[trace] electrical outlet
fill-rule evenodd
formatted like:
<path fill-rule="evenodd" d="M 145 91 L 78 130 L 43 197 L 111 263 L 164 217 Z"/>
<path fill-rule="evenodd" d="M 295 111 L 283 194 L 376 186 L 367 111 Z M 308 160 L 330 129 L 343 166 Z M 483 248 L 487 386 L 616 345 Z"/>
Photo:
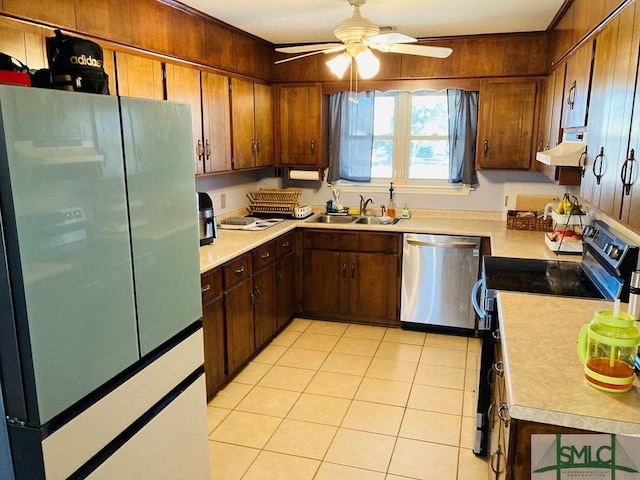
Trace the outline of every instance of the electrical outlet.
<path fill-rule="evenodd" d="M 224 193 L 223 192 L 220 196 L 220 208 L 222 209 L 226 208 L 226 194 Z"/>

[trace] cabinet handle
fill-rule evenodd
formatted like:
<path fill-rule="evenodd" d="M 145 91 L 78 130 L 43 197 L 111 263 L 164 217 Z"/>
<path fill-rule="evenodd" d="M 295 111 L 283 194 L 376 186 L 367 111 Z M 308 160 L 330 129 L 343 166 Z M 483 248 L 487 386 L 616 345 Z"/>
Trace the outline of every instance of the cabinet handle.
<path fill-rule="evenodd" d="M 489 149 L 489 142 L 488 140 L 484 140 L 483 151 L 483 156 L 486 157 L 487 157 Z"/>
<path fill-rule="evenodd" d="M 493 426 L 495 423 L 495 407 L 496 405 L 493 401 L 489 406 L 487 412 L 487 421 Z"/>
<path fill-rule="evenodd" d="M 205 153 L 207 161 L 210 158 L 211 154 L 211 148 L 208 138 L 205 143 Z"/>
<path fill-rule="evenodd" d="M 492 334 L 493 338 L 497 341 L 501 340 L 500 339 L 500 331 L 497 329 L 492 332 Z"/>
<path fill-rule="evenodd" d="M 267 252 L 262 255 L 261 254 L 261 259 L 265 260 L 269 258 L 271 253 Z"/>
<path fill-rule="evenodd" d="M 290 242 L 288 241 L 286 241 L 281 244 L 281 246 L 284 248 L 286 248 L 290 246 Z"/>
<path fill-rule="evenodd" d="M 255 304 L 255 295 L 253 290 L 251 290 L 249 294 L 250 298 L 250 308 L 253 309 Z"/>
<path fill-rule="evenodd" d="M 631 192 L 631 188 L 634 182 L 634 165 L 635 161 L 634 154 L 635 154 L 634 149 L 631 149 L 629 158 L 627 158 L 623 164 L 621 171 L 621 178 L 623 186 L 624 194 L 628 196 Z M 626 177 L 628 172 L 628 178 Z"/>
<path fill-rule="evenodd" d="M 502 451 L 502 447 L 499 445 L 496 451 L 492 454 L 491 461 L 491 468 L 493 472 L 497 474 L 501 473 L 505 470 L 504 469 L 501 465 L 502 464 L 501 460 L 501 456 L 503 455 Z M 496 460 L 496 462 L 493 461 Z"/>
<path fill-rule="evenodd" d="M 282 273 L 278 271 L 276 274 L 276 283 L 278 287 L 281 286 L 282 282 Z"/>
<path fill-rule="evenodd" d="M 256 303 L 260 301 L 261 297 L 261 292 L 258 287 L 254 287 L 254 291 L 255 293 L 254 298 Z"/>
<path fill-rule="evenodd" d="M 255 156 L 257 156 L 257 149 L 256 140 L 254 139 L 252 139 L 251 144 L 252 155 Z"/>
<path fill-rule="evenodd" d="M 576 86 L 576 81 L 574 80 L 571 87 L 570 86 L 569 93 L 567 99 L 567 103 L 570 107 L 571 111 L 572 110 L 574 109 L 576 93 L 577 85 Z"/>
<path fill-rule="evenodd" d="M 342 277 L 345 278 L 346 278 L 347 265 L 345 264 L 343 264 L 342 267 Z"/>
<path fill-rule="evenodd" d="M 244 266 L 240 266 L 242 267 L 237 268 L 234 273 L 237 275 L 241 274 L 245 271 L 245 267 Z"/>
<path fill-rule="evenodd" d="M 537 149 L 538 152 L 542 152 L 544 149 L 544 145 L 543 141 L 540 141 L 540 142 Z"/>
<path fill-rule="evenodd" d="M 259 140 L 260 139 L 257 139 L 255 145 L 256 143 L 256 155 L 259 155 L 261 152 L 261 144 Z"/>
<path fill-rule="evenodd" d="M 204 293 L 208 291 L 209 289 L 210 291 L 211 285 L 208 284 L 204 286 L 201 289 L 201 293 Z"/>
<path fill-rule="evenodd" d="M 587 153 L 587 148 L 585 145 L 585 150 L 581 154 L 578 161 L 578 165 L 581 171 L 581 176 L 584 177 L 586 171 Z"/>
<path fill-rule="evenodd" d="M 604 151 L 604 147 L 601 147 L 600 153 L 595 157 L 594 162 L 592 166 L 592 170 L 594 175 L 596 179 L 597 185 L 600 185 L 603 174 Z M 596 166 L 598 163 L 598 159 L 600 159 L 598 172 L 596 172 Z"/>
<path fill-rule="evenodd" d="M 197 155 L 199 158 L 203 157 L 204 153 L 204 149 L 201 140 L 198 140 L 196 150 Z"/>
<path fill-rule="evenodd" d="M 505 428 L 508 428 L 510 420 L 509 409 L 508 404 L 504 403 L 499 407 L 498 412 L 498 416 L 502 421 L 504 425 Z"/>
<path fill-rule="evenodd" d="M 504 374 L 504 365 L 502 360 L 495 362 L 493 367 L 496 374 L 502 377 Z"/>
<path fill-rule="evenodd" d="M 310 150 L 312 155 L 315 155 L 315 140 L 311 140 L 310 145 Z"/>
<path fill-rule="evenodd" d="M 355 273 L 356 267 L 355 263 L 352 263 L 351 266 L 351 277 L 352 279 L 355 278 Z"/>

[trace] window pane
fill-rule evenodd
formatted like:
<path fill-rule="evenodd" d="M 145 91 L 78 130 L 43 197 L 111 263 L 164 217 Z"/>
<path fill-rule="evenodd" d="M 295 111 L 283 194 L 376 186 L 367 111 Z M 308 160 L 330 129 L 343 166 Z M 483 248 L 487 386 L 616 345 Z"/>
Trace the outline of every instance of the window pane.
<path fill-rule="evenodd" d="M 382 140 L 380 139 L 374 139 L 373 146 L 371 178 L 391 178 L 392 174 L 393 142 L 391 139 Z"/>
<path fill-rule="evenodd" d="M 374 107 L 374 136 L 387 136 L 394 135 L 395 111 L 395 96 L 388 96 L 377 94 L 376 93 Z"/>
<path fill-rule="evenodd" d="M 409 179 L 447 179 L 449 167 L 449 143 L 447 139 L 441 140 L 410 140 L 410 146 Z"/>
<path fill-rule="evenodd" d="M 427 94 L 423 94 L 413 93 L 411 103 L 411 135 L 415 136 L 424 135 L 422 136 L 431 135 L 448 136 L 448 113 L 447 98 L 445 93 Z"/>

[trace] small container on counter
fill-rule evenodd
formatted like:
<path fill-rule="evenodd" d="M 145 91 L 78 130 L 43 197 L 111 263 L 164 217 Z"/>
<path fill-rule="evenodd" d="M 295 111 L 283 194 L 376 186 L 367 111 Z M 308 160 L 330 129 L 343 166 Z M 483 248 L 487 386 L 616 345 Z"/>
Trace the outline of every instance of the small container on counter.
<path fill-rule="evenodd" d="M 640 320 L 640 270 L 637 270 L 632 273 L 630 283 L 630 288 L 629 301 L 627 311 L 627 313 L 633 316 L 636 320 Z"/>

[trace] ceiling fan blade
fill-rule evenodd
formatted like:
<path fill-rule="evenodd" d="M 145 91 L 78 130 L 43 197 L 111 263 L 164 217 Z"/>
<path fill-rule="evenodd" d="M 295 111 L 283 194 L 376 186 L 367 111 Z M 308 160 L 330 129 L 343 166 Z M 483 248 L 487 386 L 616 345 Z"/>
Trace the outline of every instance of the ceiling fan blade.
<path fill-rule="evenodd" d="M 397 44 L 414 43 L 418 41 L 417 39 L 398 32 L 392 32 L 390 33 L 382 34 L 370 37 L 364 39 L 364 43 L 371 46 L 376 45 L 384 45 L 389 46 L 393 44 Z"/>
<path fill-rule="evenodd" d="M 279 47 L 274 50 L 281 53 L 289 53 L 293 54 L 298 53 L 302 53 L 320 50 L 320 51 L 333 48 L 339 47 L 343 47 L 345 45 L 341 43 L 326 43 L 322 44 L 315 44 L 303 45 L 284 47 Z"/>
<path fill-rule="evenodd" d="M 389 50 L 383 50 L 389 52 L 430 57 L 443 58 L 450 56 L 453 50 L 447 47 L 438 47 L 422 45 L 394 44 L 389 47 Z M 372 48 L 376 48 L 374 44 Z"/>
<path fill-rule="evenodd" d="M 314 51 L 276 61 L 275 64 L 279 64 L 306 57 L 322 53 L 327 54 L 338 52 L 344 50 L 347 46 L 343 44 L 336 44 L 335 43 L 336 47 L 323 50 Z"/>

